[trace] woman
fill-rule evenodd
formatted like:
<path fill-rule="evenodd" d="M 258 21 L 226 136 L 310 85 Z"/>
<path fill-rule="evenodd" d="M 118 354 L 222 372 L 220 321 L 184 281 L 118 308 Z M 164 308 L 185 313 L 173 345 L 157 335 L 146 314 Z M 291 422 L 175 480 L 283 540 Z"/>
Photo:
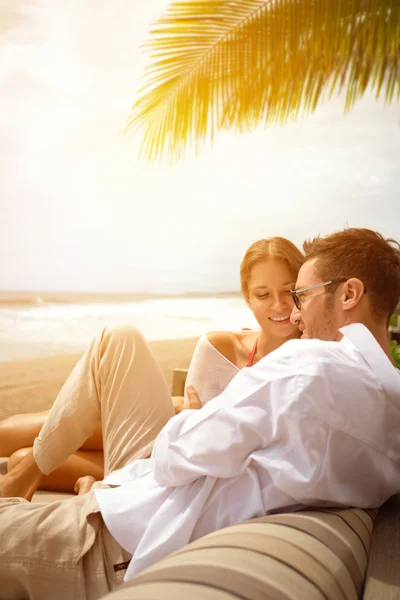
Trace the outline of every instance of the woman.
<path fill-rule="evenodd" d="M 46 421 L 48 411 L 29 415 L 17 415 L 0 422 L 0 456 L 10 456 L 8 470 L 18 475 L 18 464 L 35 454 L 35 461 L 44 475 L 20 486 L 8 478 L 9 493 L 30 498 L 36 488 L 51 490 L 84 493 L 93 480 L 103 480 L 105 459 L 109 471 L 120 467 L 110 456 L 104 457 L 102 435 L 106 431 L 107 439 L 113 438 L 110 447 L 117 447 L 116 455 L 130 461 L 150 454 L 153 441 L 163 426 L 175 412 L 165 380 L 142 336 L 132 328 L 120 328 L 113 330 L 106 329 L 95 340 L 74 369 L 57 398 Z M 289 240 L 277 237 L 255 242 L 246 252 L 240 268 L 242 294 L 260 326 L 260 330 L 246 330 L 231 332 L 211 332 L 199 339 L 188 373 L 186 394 L 192 394 L 196 391 L 202 404 L 219 395 L 241 368 L 250 367 L 286 341 L 300 336 L 297 326 L 291 324 L 289 318 L 294 303 L 289 290 L 293 288 L 304 256 Z M 112 427 L 114 401 L 121 411 L 122 401 L 127 412 L 126 419 L 135 420 L 143 434 L 133 448 L 128 438 L 115 442 Z"/>
<path fill-rule="evenodd" d="M 304 260 L 303 256 L 296 246 L 286 239 L 278 236 L 254 242 L 247 250 L 240 266 L 241 289 L 244 298 L 260 326 L 260 330 L 245 330 L 229 332 L 210 332 L 200 338 L 193 355 L 186 382 L 186 391 L 192 387 L 196 390 L 202 404 L 220 394 L 241 368 L 252 366 L 269 353 L 276 349 L 286 341 L 301 336 L 297 326 L 292 324 L 289 319 L 293 306 L 293 301 L 289 290 L 294 288 L 298 272 Z"/>

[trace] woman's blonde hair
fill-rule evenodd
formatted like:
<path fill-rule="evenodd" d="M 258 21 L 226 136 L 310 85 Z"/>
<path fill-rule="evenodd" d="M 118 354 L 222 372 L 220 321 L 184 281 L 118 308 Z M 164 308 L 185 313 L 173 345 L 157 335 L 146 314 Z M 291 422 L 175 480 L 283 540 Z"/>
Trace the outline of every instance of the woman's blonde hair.
<path fill-rule="evenodd" d="M 248 293 L 248 284 L 252 269 L 257 263 L 271 258 L 285 261 L 295 276 L 296 276 L 305 259 L 304 255 L 301 252 L 292 242 L 282 237 L 270 237 L 272 238 L 262 239 L 255 242 L 248 248 L 240 265 L 240 273 L 241 289 L 244 296 L 247 297 Z"/>

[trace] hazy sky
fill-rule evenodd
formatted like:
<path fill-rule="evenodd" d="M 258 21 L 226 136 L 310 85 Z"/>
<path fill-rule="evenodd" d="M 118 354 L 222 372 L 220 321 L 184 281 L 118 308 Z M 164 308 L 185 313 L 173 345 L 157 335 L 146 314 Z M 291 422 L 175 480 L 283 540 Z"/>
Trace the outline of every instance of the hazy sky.
<path fill-rule="evenodd" d="M 388 107 L 369 96 L 348 115 L 343 116 L 343 99 L 339 97 L 319 108 L 313 116 L 296 123 L 243 136 L 225 135 L 197 158 L 189 157 L 175 167 L 152 167 L 138 160 L 139 139 L 119 135 L 130 109 L 144 61 L 140 47 L 146 38 L 148 25 L 169 3 L 165 0 L 0 0 L 0 154 L 2 164 L 0 186 L 0 288 L 18 290 L 135 291 L 169 292 L 193 290 L 230 290 L 238 288 L 238 265 L 249 243 L 264 236 L 283 235 L 300 244 L 305 237 L 340 229 L 345 225 L 369 227 L 400 239 L 400 103 Z"/>

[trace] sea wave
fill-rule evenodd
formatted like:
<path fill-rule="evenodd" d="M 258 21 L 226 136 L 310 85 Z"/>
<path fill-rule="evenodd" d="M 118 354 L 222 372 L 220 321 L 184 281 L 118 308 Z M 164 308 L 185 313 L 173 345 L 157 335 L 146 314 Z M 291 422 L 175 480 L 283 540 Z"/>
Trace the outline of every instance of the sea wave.
<path fill-rule="evenodd" d="M 0 309 L 0 361 L 62 353 L 73 353 L 83 351 L 94 337 L 105 327 L 125 324 L 137 326 L 149 340 L 197 337 L 206 331 L 218 329 L 225 330 L 256 326 L 254 317 L 240 297 L 235 295 L 219 297 L 161 298 L 132 302 L 103 302 L 80 304 L 56 304 L 48 303 L 3 305 Z"/>
<path fill-rule="evenodd" d="M 46 304 L 46 300 L 40 296 L 29 297 L 7 296 L 0 296 L 0 307 L 13 305 L 18 306 L 23 305 L 32 306 L 36 306 Z"/>

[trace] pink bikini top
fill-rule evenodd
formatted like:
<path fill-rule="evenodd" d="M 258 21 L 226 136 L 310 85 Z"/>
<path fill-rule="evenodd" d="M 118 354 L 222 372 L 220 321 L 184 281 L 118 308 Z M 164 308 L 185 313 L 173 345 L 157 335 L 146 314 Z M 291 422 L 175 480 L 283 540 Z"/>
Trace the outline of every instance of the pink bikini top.
<path fill-rule="evenodd" d="M 253 359 L 257 349 L 258 340 L 258 336 L 253 347 L 251 351 L 250 352 L 248 361 L 246 365 L 246 367 L 248 367 L 252 366 Z"/>

